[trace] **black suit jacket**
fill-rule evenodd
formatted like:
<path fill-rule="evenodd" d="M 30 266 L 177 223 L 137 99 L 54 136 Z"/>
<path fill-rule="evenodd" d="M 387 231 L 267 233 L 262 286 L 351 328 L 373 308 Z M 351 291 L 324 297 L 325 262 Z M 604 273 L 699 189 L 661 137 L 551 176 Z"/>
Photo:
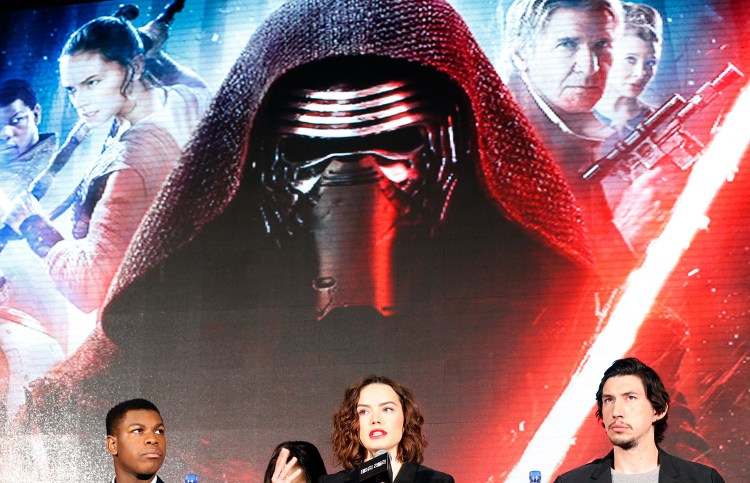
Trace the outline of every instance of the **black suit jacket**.
<path fill-rule="evenodd" d="M 687 461 L 670 455 L 659 447 L 659 483 L 724 483 L 724 480 L 715 469 L 701 464 Z M 583 482 L 612 483 L 611 470 L 613 466 L 614 453 L 612 450 L 608 455 L 565 473 L 556 479 L 554 483 L 576 483 Z"/>
<path fill-rule="evenodd" d="M 164 483 L 162 479 L 158 477 L 158 474 L 157 477 L 156 483 Z M 111 483 L 111 481 L 115 481 L 115 483 L 116 483 L 116 480 L 112 479 L 114 480 L 110 480 L 110 482 Z"/>
<path fill-rule="evenodd" d="M 419 465 L 408 463 L 404 463 L 393 483 L 455 483 L 453 477 L 447 474 Z M 331 475 L 321 477 L 318 483 L 358 483 L 358 477 L 357 472 L 353 469 L 349 470 L 344 470 Z"/>

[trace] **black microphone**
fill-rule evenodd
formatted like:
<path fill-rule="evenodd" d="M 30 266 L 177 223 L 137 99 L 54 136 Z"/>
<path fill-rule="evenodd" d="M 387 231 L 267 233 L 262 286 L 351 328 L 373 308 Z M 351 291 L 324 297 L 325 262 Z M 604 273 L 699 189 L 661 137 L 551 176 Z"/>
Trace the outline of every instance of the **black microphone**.
<path fill-rule="evenodd" d="M 372 459 L 362 463 L 355 468 L 359 478 L 359 483 L 392 483 L 392 479 L 391 456 L 386 450 L 379 450 Z"/>

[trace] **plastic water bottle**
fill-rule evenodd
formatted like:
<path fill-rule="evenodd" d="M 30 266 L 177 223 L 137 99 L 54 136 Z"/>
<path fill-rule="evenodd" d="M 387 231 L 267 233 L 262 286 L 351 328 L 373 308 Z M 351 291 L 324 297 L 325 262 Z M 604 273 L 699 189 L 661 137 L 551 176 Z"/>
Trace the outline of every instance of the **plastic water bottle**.
<path fill-rule="evenodd" d="M 196 474 L 190 473 L 185 476 L 184 483 L 198 483 L 198 478 Z"/>
<path fill-rule="evenodd" d="M 536 470 L 532 470 L 529 474 L 529 482 L 532 483 L 540 483 L 541 481 L 541 472 Z"/>

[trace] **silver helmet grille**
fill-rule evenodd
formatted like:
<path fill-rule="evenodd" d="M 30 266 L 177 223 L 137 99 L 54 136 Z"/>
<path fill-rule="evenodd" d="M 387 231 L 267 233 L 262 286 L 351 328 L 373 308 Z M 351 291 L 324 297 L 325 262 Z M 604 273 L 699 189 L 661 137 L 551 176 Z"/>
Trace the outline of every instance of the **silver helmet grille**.
<path fill-rule="evenodd" d="M 279 132 L 311 137 L 332 138 L 341 138 L 371 135 L 394 130 L 404 126 L 423 122 L 431 117 L 431 102 L 426 99 L 425 91 L 416 84 L 402 81 L 393 81 L 363 89 L 353 89 L 341 86 L 325 90 L 298 89 L 292 92 L 287 105 L 279 111 L 277 119 Z"/>
<path fill-rule="evenodd" d="M 457 180 L 459 159 L 465 158 L 465 136 L 456 133 L 465 131 L 460 104 L 451 87 L 428 76 L 403 77 L 394 75 L 390 80 L 365 83 L 332 82 L 327 88 L 306 88 L 315 84 L 300 76 L 287 89 L 279 89 L 264 110 L 262 121 L 263 131 L 258 137 L 261 148 L 253 162 L 259 169 L 260 181 L 266 192 L 261 208 L 267 232 L 277 238 L 292 235 L 300 229 L 308 231 L 311 210 L 331 187 L 376 183 L 387 198 L 398 205 L 402 226 L 432 231 L 442 220 L 453 188 Z"/>

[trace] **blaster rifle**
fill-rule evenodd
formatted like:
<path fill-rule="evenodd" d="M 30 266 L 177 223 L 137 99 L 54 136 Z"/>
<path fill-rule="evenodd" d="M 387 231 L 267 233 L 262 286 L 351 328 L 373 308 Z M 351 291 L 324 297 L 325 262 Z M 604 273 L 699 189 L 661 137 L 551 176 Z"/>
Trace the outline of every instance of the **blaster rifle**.
<path fill-rule="evenodd" d="M 605 156 L 597 161 L 586 170 L 582 176 L 584 180 L 601 179 L 614 168 L 620 166 L 628 169 L 640 165 L 649 170 L 662 159 L 667 158 L 684 171 L 693 165 L 704 148 L 704 144 L 696 137 L 686 130 L 684 126 L 686 120 L 715 100 L 727 87 L 743 77 L 743 73 L 730 63 L 717 77 L 701 86 L 687 101 L 677 92 L 650 116 L 636 127 L 634 131 L 621 141 Z"/>

